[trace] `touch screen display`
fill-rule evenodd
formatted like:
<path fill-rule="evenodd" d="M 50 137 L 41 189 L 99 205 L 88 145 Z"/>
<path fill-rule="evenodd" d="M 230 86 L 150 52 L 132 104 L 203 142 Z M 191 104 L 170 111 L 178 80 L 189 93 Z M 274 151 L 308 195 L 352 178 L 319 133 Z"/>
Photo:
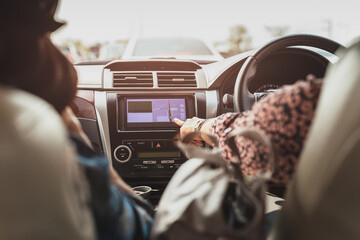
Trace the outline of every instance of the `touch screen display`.
<path fill-rule="evenodd" d="M 158 123 L 173 122 L 175 117 L 184 121 L 186 120 L 186 115 L 185 98 L 172 98 L 170 99 L 126 99 L 127 113 L 127 123 Z"/>

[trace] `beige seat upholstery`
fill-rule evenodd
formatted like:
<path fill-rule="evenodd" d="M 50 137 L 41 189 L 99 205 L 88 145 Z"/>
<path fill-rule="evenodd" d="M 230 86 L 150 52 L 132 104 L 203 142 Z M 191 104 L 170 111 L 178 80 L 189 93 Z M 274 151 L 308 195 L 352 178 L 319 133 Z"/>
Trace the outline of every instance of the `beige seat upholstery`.
<path fill-rule="evenodd" d="M 45 102 L 25 92 L 0 87 L 0 216 L 0 239 L 8 240 L 17 239 L 95 239 L 93 218 L 88 207 L 88 190 L 82 170 L 76 163 L 74 152 L 68 142 L 66 132 L 61 120 L 56 112 Z"/>
<path fill-rule="evenodd" d="M 271 239 L 360 239 L 360 113 L 360 42 L 349 49 L 345 56 L 339 60 L 337 64 L 331 67 L 326 76 L 315 118 L 295 175 L 286 198 L 286 202 L 278 218 L 271 235 Z"/>

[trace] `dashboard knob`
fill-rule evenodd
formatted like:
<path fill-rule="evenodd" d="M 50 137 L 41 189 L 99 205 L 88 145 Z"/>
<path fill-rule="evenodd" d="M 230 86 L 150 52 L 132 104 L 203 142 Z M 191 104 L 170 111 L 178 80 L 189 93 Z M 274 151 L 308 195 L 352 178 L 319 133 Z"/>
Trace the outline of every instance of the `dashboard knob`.
<path fill-rule="evenodd" d="M 131 149 L 128 146 L 124 145 L 119 145 L 114 151 L 114 157 L 118 162 L 123 163 L 128 162 L 130 159 L 132 155 Z"/>
<path fill-rule="evenodd" d="M 222 99 L 223 104 L 227 107 L 229 107 L 229 108 L 234 106 L 233 103 L 234 99 L 233 101 L 233 95 L 227 94 L 225 94 Z"/>

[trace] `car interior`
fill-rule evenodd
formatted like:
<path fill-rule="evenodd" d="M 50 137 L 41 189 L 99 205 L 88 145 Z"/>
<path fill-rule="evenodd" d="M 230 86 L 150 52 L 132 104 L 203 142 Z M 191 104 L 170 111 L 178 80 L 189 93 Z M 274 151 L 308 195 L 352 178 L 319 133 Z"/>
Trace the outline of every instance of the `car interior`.
<path fill-rule="evenodd" d="M 282 86 L 295 83 L 298 79 L 305 79 L 308 74 L 312 74 L 319 78 L 325 78 L 325 83 L 321 95 L 317 112 L 294 179 L 288 187 L 269 184 L 269 192 L 281 198 L 285 198 L 285 203 L 271 234 L 270 239 L 338 239 L 343 237 L 350 239 L 360 235 L 356 227 L 359 222 L 359 213 L 355 207 L 360 197 L 351 186 L 359 180 L 356 173 L 359 155 L 359 117 L 357 94 L 360 76 L 357 66 L 360 60 L 360 52 L 359 45 L 354 47 L 343 57 L 345 49 L 342 45 L 329 39 L 313 35 L 295 34 L 276 39 L 255 50 L 226 59 L 214 62 L 168 59 L 128 60 L 94 63 L 80 63 L 75 66 L 79 74 L 79 90 L 72 107 L 96 150 L 106 155 L 114 168 L 131 186 L 150 186 L 152 190 L 149 200 L 156 206 L 167 184 L 175 172 L 187 159 L 176 146 L 179 136 L 179 128 L 171 121 L 175 117 L 184 120 L 195 116 L 201 118 L 212 118 L 228 112 L 249 110 L 254 103 Z M 268 204 L 268 212 L 279 207 Z"/>
<path fill-rule="evenodd" d="M 246 232 L 256 228 L 253 219 L 260 220 L 260 230 L 251 239 L 284 239 L 360 239 L 360 223 L 360 194 L 356 189 L 360 176 L 357 171 L 360 167 L 360 67 L 360 37 L 349 34 L 355 44 L 347 44 L 338 36 L 351 30 L 349 19 L 342 21 L 331 17 L 322 20 L 310 27 L 305 25 L 314 20 L 284 23 L 282 18 L 267 19 L 269 10 L 275 10 L 276 4 L 262 5 L 270 9 L 258 12 L 264 19 L 233 15 L 233 10 L 226 12 L 231 1 L 212 5 L 205 9 L 202 2 L 195 3 L 186 14 L 197 19 L 185 18 L 178 22 L 172 20 L 175 6 L 185 11 L 187 4 L 172 3 L 169 10 L 164 2 L 116 3 L 123 6 L 121 14 L 106 3 L 106 11 L 94 10 L 101 3 L 91 4 L 78 0 L 76 8 L 67 1 L 61 17 L 71 16 L 75 19 L 63 35 L 56 35 L 55 31 L 64 26 L 65 22 L 58 22 L 56 14 L 58 0 L 48 2 L 41 0 L 30 4 L 36 10 L 23 19 L 34 20 L 27 23 L 17 14 L 3 14 L 10 36 L 21 42 L 23 36 L 29 36 L 29 43 L 45 39 L 73 71 L 73 94 L 78 79 L 76 94 L 69 107 L 60 110 L 34 94 L 22 90 L 29 86 L 41 86 L 26 82 L 25 86 L 8 84 L 6 74 L 4 84 L 0 86 L 0 192 L 3 197 L 0 206 L 0 239 L 101 239 L 114 233 L 138 239 L 140 235 L 155 239 L 168 239 L 153 234 L 158 216 L 171 216 L 172 209 L 161 215 L 161 200 L 166 198 L 175 174 L 190 169 L 186 167 L 192 154 L 200 153 L 210 169 L 219 169 L 214 159 L 220 159 L 228 181 L 221 190 L 230 196 L 216 199 L 218 207 L 210 201 L 210 205 L 189 203 L 194 214 L 187 218 L 192 226 L 199 223 L 201 239 L 212 239 L 209 229 L 215 221 L 207 223 L 194 209 L 204 209 L 205 220 L 210 214 L 208 209 L 217 210 L 225 227 Z M 218 148 L 218 143 L 212 145 L 204 139 L 218 139 L 214 136 L 192 141 L 189 136 L 198 136 L 197 130 L 223 114 L 251 111 L 253 106 L 285 87 L 310 78 L 323 80 L 314 116 L 304 121 L 311 126 L 298 158 L 291 163 L 297 167 L 287 185 L 269 181 L 276 167 L 278 152 L 285 149 L 276 149 L 268 136 L 255 128 L 222 128 L 228 137 L 224 142 L 230 149 Z M 237 164 L 242 163 L 235 136 L 251 141 L 267 155 L 265 160 L 260 157 L 259 172 L 244 176 Z M 199 117 L 186 139 L 177 122 Z M 222 28 L 229 30 L 229 35 L 217 33 L 222 19 L 215 18 L 227 12 L 229 20 Z M 70 107 L 75 116 L 70 115 L 78 131 L 73 131 L 63 115 Z M 17 68 L 16 59 L 9 50 L 2 59 L 6 71 L 8 60 Z M 172 236 L 189 238 L 193 235 L 192 229 L 181 236 L 176 226 Z M 206 195 L 216 185 L 204 177 L 197 177 L 206 182 Z M 305 3 L 301 2 L 295 9 L 315 13 Z M 294 18 L 299 16 L 282 5 L 280 10 Z M 180 30 L 186 25 L 185 32 L 205 39 L 188 38 Z M 197 185 L 184 184 L 192 193 L 198 189 Z M 187 194 L 175 187 L 170 193 L 179 192 L 179 199 Z M 12 10 L 18 11 L 16 3 L 7 2 Z M 289 131 L 275 121 L 274 128 Z M 19 24 L 20 36 L 10 22 Z M 260 44 L 256 42 L 271 36 L 272 40 Z M 243 12 L 252 7 L 240 3 Z M 226 234 L 221 232 L 218 239 L 228 239 Z M 90 155 L 100 161 L 86 161 Z M 12 41 L 9 36 L 1 50 Z M 92 18 L 84 25 L 86 14 Z M 276 112 L 262 111 L 277 117 Z M 172 38 L 162 37 L 158 30 Z M 170 229 L 166 224 L 162 224 L 162 229 Z M 203 12 L 199 14 L 196 7 L 201 7 Z M 150 26 L 160 23 L 156 30 Z M 85 31 L 74 30 L 76 25 Z M 74 39 L 83 33 L 85 38 Z M 75 37 L 64 40 L 67 34 Z M 176 203 L 175 196 L 168 201 Z M 121 22 L 130 17 L 127 24 Z M 82 136 L 82 129 L 88 138 Z"/>
<path fill-rule="evenodd" d="M 227 112 L 242 111 L 250 109 L 253 103 L 284 85 L 294 83 L 298 80 L 305 79 L 308 73 L 322 79 L 331 60 L 308 47 L 321 49 L 335 55 L 336 50 L 343 47 L 335 42 L 322 37 L 310 35 L 291 35 L 273 41 L 256 50 L 215 62 L 197 62 L 188 60 L 166 59 L 131 60 L 118 60 L 105 63 L 82 63 L 75 65 L 79 75 L 79 91 L 73 103 L 72 108 L 82 124 L 84 130 L 90 138 L 96 151 L 104 153 L 118 173 L 132 186 L 148 185 L 153 188 L 152 201 L 156 204 L 163 190 L 173 174 L 186 159 L 176 146 L 176 142 L 179 138 L 179 127 L 172 121 L 174 117 L 184 120 L 195 116 L 201 118 L 212 118 Z M 279 186 L 272 186 L 275 193 L 282 198 L 284 189 Z"/>

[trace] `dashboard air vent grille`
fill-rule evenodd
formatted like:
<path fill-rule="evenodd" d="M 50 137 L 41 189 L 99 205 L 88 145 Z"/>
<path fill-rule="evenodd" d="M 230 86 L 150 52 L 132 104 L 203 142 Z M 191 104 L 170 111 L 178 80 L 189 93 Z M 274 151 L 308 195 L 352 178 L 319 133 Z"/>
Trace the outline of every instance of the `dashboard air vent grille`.
<path fill-rule="evenodd" d="M 158 72 L 157 74 L 158 82 L 158 86 L 161 87 L 197 87 L 195 72 Z"/>
<path fill-rule="evenodd" d="M 116 72 L 114 73 L 113 74 L 113 87 L 153 87 L 153 76 L 151 72 L 146 72 L 142 73 L 138 72 Z"/>

